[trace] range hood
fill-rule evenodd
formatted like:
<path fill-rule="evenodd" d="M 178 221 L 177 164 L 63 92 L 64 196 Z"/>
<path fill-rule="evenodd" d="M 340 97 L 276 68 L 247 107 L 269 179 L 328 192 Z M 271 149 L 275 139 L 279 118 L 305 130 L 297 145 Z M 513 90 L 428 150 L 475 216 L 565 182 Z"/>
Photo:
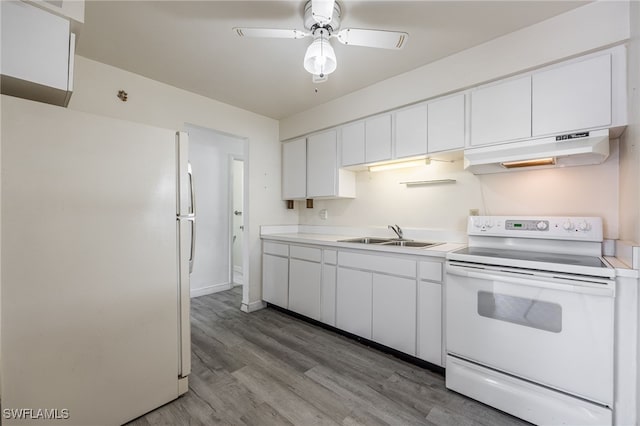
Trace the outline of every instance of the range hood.
<path fill-rule="evenodd" d="M 599 164 L 605 161 L 609 155 L 609 129 L 605 129 L 562 135 L 539 139 L 468 149 L 464 151 L 464 168 L 475 174 L 487 174 L 511 171 Z"/>

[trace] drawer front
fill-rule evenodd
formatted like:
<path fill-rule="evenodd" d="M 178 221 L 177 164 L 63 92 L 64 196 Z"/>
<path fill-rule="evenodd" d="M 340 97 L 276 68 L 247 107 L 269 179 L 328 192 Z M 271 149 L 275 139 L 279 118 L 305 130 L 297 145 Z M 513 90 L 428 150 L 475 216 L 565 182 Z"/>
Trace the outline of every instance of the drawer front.
<path fill-rule="evenodd" d="M 270 254 L 280 256 L 289 257 L 289 245 L 287 244 L 278 243 L 267 241 L 263 241 L 263 252 L 266 254 Z"/>
<path fill-rule="evenodd" d="M 388 274 L 415 278 L 417 274 L 416 261 L 412 260 L 392 257 L 364 254 L 349 252 L 339 252 L 338 257 L 339 265 L 341 266 L 383 273 Z"/>
<path fill-rule="evenodd" d="M 443 274 L 442 270 L 443 268 L 443 263 L 439 262 L 425 261 L 419 261 L 419 279 L 424 280 L 442 282 Z"/>
<path fill-rule="evenodd" d="M 321 249 L 317 248 L 301 246 L 291 245 L 290 248 L 290 254 L 291 258 L 293 258 L 315 262 L 321 263 L 322 258 L 322 253 Z"/>
<path fill-rule="evenodd" d="M 324 262 L 325 264 L 336 265 L 337 263 L 337 251 L 335 250 L 325 250 L 323 251 L 324 255 Z"/>

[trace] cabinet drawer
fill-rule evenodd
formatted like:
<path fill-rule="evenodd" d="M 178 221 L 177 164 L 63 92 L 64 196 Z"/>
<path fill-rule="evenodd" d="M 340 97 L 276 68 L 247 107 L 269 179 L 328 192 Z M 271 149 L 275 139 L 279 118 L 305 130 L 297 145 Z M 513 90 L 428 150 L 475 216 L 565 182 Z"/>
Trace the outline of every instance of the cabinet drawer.
<path fill-rule="evenodd" d="M 315 262 L 321 263 L 322 258 L 322 254 L 321 249 L 317 248 L 301 246 L 291 245 L 289 251 L 290 249 L 290 257 L 293 258 Z"/>
<path fill-rule="evenodd" d="M 323 251 L 324 255 L 324 262 L 325 264 L 336 265 L 337 263 L 337 251 L 333 250 L 325 250 Z"/>
<path fill-rule="evenodd" d="M 287 257 L 289 256 L 289 245 L 287 244 L 276 243 L 267 241 L 263 241 L 263 251 L 265 254 L 269 254 Z"/>
<path fill-rule="evenodd" d="M 441 282 L 442 280 L 442 269 L 443 265 L 441 262 L 423 261 L 419 261 L 419 279 L 424 280 L 436 281 Z"/>
<path fill-rule="evenodd" d="M 364 254 L 348 252 L 339 252 L 338 257 L 339 265 L 341 266 L 378 272 L 394 275 L 404 276 L 414 278 L 416 277 L 416 261 L 406 259 L 382 256 Z"/>

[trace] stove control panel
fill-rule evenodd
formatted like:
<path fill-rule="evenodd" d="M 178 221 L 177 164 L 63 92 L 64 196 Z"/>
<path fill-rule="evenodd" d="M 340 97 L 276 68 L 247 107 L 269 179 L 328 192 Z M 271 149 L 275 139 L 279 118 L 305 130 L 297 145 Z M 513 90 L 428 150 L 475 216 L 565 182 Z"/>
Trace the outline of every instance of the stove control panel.
<path fill-rule="evenodd" d="M 597 241 L 601 242 L 603 238 L 602 219 L 597 217 L 553 217 L 509 216 L 470 216 L 468 224 L 468 235 L 502 236 L 526 238 L 555 239 L 590 241 Z"/>

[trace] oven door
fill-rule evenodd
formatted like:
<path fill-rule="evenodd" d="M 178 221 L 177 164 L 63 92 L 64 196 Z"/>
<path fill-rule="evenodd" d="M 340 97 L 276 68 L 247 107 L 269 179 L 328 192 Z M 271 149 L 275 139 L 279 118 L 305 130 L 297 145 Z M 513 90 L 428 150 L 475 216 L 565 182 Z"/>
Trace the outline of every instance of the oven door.
<path fill-rule="evenodd" d="M 452 355 L 540 384 L 611 407 L 613 394 L 614 281 L 595 278 L 593 282 L 586 282 L 584 277 L 575 280 L 506 272 L 494 266 L 483 269 L 477 265 L 466 265 L 462 262 L 447 261 L 446 290 L 446 324 L 447 352 Z"/>

